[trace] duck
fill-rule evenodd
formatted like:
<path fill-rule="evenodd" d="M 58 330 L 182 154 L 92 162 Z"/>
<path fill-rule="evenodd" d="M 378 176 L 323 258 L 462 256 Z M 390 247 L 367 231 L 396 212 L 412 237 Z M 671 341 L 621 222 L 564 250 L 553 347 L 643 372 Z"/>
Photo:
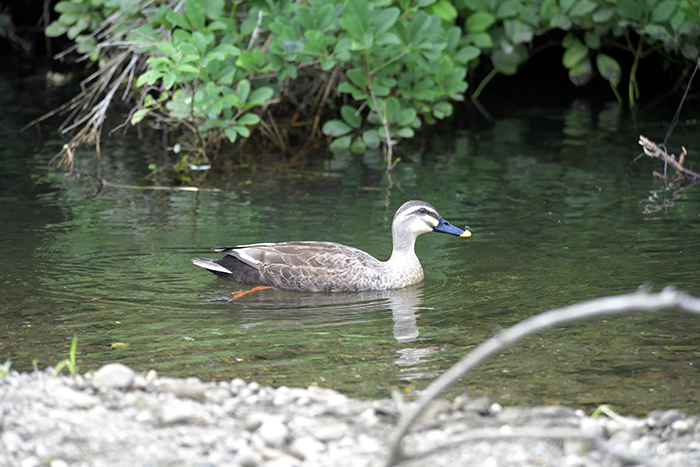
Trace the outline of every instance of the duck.
<path fill-rule="evenodd" d="M 294 241 L 278 243 L 261 243 L 213 248 L 213 251 L 226 254 L 221 259 L 193 258 L 191 262 L 225 280 L 241 284 L 258 286 L 254 290 L 268 288 L 306 292 L 342 292 L 397 289 L 420 283 L 425 277 L 419 260 L 415 253 L 415 243 L 418 236 L 430 232 L 439 232 L 461 237 L 471 237 L 471 231 L 453 225 L 443 218 L 431 204 L 418 200 L 411 200 L 400 206 L 394 215 L 391 228 L 393 245 L 391 257 L 386 261 L 381 261 L 360 249 L 336 243 L 323 241 Z"/>

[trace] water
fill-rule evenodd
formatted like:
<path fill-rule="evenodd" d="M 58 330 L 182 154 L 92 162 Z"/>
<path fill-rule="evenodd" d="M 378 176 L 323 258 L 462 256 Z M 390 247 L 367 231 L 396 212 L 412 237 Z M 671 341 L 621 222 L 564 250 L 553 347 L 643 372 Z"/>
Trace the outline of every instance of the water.
<path fill-rule="evenodd" d="M 242 378 L 272 385 L 331 387 L 357 397 L 388 397 L 394 388 L 411 395 L 491 335 L 539 312 L 598 297 L 632 292 L 645 283 L 657 291 L 669 284 L 700 297 L 697 269 L 700 259 L 700 192 L 696 187 L 674 193 L 669 206 L 663 207 L 663 183 L 651 179 L 652 170 L 663 170 L 656 161 L 641 160 L 626 175 L 627 165 L 640 151 L 636 143 L 639 132 L 660 142 L 666 123 L 626 124 L 615 106 L 594 110 L 574 106 L 570 109 L 531 109 L 499 115 L 489 128 L 478 130 L 464 127 L 426 141 L 424 152 L 400 146 L 402 160 L 394 174 L 405 193 L 386 194 L 378 154 L 283 171 L 245 183 L 245 176 L 220 184 L 221 192 L 194 193 L 105 188 L 97 195 L 89 176 L 79 181 L 52 174 L 33 180 L 61 143 L 17 136 L 17 124 L 5 122 L 2 151 L 2 225 L 0 229 L 0 361 L 10 358 L 16 370 L 54 365 L 67 356 L 72 336 L 77 335 L 79 370 L 94 370 L 106 362 L 120 361 L 140 370 L 156 369 L 160 374 L 218 379 Z M 533 336 L 486 362 L 452 390 L 488 396 L 507 405 L 560 403 L 590 408 L 606 402 L 627 413 L 644 413 L 651 408 L 700 409 L 697 368 L 699 319 L 673 311 L 655 315 L 625 315 L 562 326 Z M 208 248 L 263 241 L 328 240 L 355 246 L 385 260 L 390 254 L 390 225 L 395 209 L 408 199 L 426 199 L 454 224 L 470 226 L 471 239 L 429 233 L 418 239 L 417 250 L 427 277 L 423 284 L 396 291 L 349 294 L 307 294 L 268 290 L 228 301 L 236 287 L 189 263 L 192 256 L 217 256 Z M 127 185 L 146 173 L 143 142 L 112 139 L 103 143 L 103 177 Z M 698 150 L 700 143 L 694 123 L 678 126 L 671 144 Z M 95 160 L 87 153 L 77 170 L 94 173 Z"/>

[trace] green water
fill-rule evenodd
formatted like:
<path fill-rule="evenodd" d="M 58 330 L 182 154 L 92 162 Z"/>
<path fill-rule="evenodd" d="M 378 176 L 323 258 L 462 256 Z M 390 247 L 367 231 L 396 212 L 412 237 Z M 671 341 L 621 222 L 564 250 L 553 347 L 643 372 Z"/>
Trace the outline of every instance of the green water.
<path fill-rule="evenodd" d="M 3 147 L 0 301 L 0 362 L 10 358 L 19 371 L 55 364 L 67 356 L 72 336 L 77 335 L 80 371 L 94 370 L 106 362 L 119 361 L 141 370 L 155 369 L 162 375 L 195 375 L 205 379 L 243 378 L 273 385 L 303 386 L 317 384 L 360 397 L 388 397 L 394 387 L 408 394 L 422 388 L 471 349 L 500 330 L 540 312 L 597 297 L 632 292 L 644 283 L 657 291 L 670 284 L 700 297 L 700 187 L 672 193 L 663 208 L 663 183 L 652 180 L 652 170 L 663 170 L 656 161 L 642 160 L 626 173 L 628 163 L 639 153 L 638 133 L 661 141 L 668 123 L 620 124 L 620 130 L 610 131 L 619 114 L 612 110 L 545 109 L 503 114 L 485 130 L 460 129 L 428 139 L 421 151 L 404 147 L 395 175 L 405 193 L 394 190 L 387 196 L 378 153 L 265 175 L 264 167 L 253 185 L 239 184 L 242 178 L 216 184 L 222 192 L 160 192 L 105 188 L 95 197 L 89 182 L 72 180 L 53 173 L 36 184 L 32 177 L 62 142 L 17 138 L 15 126 L 2 130 L 14 143 Z M 627 315 L 572 324 L 535 335 L 480 366 L 453 390 L 488 396 L 507 405 L 559 403 L 587 407 L 607 402 L 628 413 L 645 413 L 648 409 L 677 407 L 690 411 L 700 411 L 698 364 L 700 322 L 687 314 L 668 312 L 656 315 Z M 426 199 L 454 224 L 470 226 L 470 240 L 430 233 L 418 238 L 417 250 L 427 277 L 423 284 L 403 290 L 352 294 L 306 294 L 267 290 L 229 302 L 231 292 L 240 289 L 189 263 L 192 256 L 217 256 L 208 248 L 263 241 L 328 240 L 355 246 L 386 260 L 390 254 L 390 224 L 395 209 L 408 199 Z M 140 160 L 143 142 L 112 140 L 103 143 L 103 176 L 116 183 L 131 183 L 147 171 Z M 675 145 L 700 150 L 697 124 L 681 124 L 674 133 Z M 95 161 L 88 153 L 77 170 L 95 171 Z M 24 163 L 12 162 L 20 152 Z"/>

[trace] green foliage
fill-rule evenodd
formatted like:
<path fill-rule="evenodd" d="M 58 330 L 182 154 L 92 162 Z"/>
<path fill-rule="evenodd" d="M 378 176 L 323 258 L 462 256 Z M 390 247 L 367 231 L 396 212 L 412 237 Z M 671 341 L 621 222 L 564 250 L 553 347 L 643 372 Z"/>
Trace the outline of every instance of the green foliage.
<path fill-rule="evenodd" d="M 0 376 L 5 377 L 9 374 L 11 366 L 11 360 L 9 359 L 4 362 L 2 366 L 0 366 Z"/>
<path fill-rule="evenodd" d="M 554 29 L 567 32 L 560 44 L 564 48 L 562 63 L 568 71 L 571 81 L 577 85 L 585 85 L 597 73 L 611 84 L 613 92 L 619 97 L 617 87 L 621 80 L 622 67 L 607 51 L 625 50 L 632 55 L 633 64 L 629 72 L 629 101 L 631 106 L 639 95 L 636 83 L 636 72 L 640 59 L 652 52 L 661 53 L 668 59 L 678 61 L 678 55 L 690 61 L 697 60 L 700 49 L 700 18 L 695 0 L 508 0 L 504 1 L 484 0 L 459 0 L 456 5 L 461 17 L 466 18 L 464 26 L 465 38 L 490 59 L 495 71 L 512 76 L 529 57 L 531 51 L 527 46 L 535 36 L 543 36 Z"/>
<path fill-rule="evenodd" d="M 584 85 L 597 73 L 609 82 L 616 94 L 624 72 L 611 51 L 621 47 L 632 53 L 634 65 L 629 72 L 629 99 L 632 104 L 637 97 L 636 72 L 639 60 L 653 50 L 672 58 L 697 59 L 700 48 L 700 20 L 694 0 L 360 0 L 252 0 L 190 0 L 149 3 L 136 0 L 62 0 L 54 7 L 61 16 L 46 29 L 47 36 L 66 35 L 77 42 L 79 52 L 106 63 L 110 47 L 127 47 L 142 60 L 143 67 L 138 76 L 126 83 L 141 96 L 129 119 L 134 126 L 150 118 L 184 126 L 186 138 L 181 141 L 185 152 L 174 166 L 180 180 L 189 181 L 188 168 L 206 160 L 223 139 L 232 143 L 250 136 L 253 129 L 262 125 L 268 108 L 279 103 L 303 107 L 305 88 L 300 77 L 335 86 L 333 95 L 343 97 L 334 118 L 320 125 L 333 150 L 358 153 L 410 137 L 426 122 L 431 124 L 452 114 L 452 101 L 462 100 L 467 87 L 467 71 L 490 62 L 493 70 L 472 95 L 474 99 L 496 72 L 512 76 L 530 56 L 534 39 L 555 30 L 564 31 L 562 62 L 574 84 Z M 313 105 L 336 104 L 324 98 Z"/>
<path fill-rule="evenodd" d="M 75 375 L 77 370 L 76 359 L 77 340 L 79 339 L 75 335 L 73 338 L 71 347 L 69 353 L 69 358 L 62 361 L 57 364 L 54 370 L 54 375 L 58 375 L 64 367 L 68 368 L 70 374 Z"/>

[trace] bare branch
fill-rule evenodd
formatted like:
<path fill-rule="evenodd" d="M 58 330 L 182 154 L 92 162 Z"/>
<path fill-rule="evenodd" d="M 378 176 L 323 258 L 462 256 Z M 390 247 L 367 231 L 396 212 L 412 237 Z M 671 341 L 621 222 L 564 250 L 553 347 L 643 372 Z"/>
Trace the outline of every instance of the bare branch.
<path fill-rule="evenodd" d="M 640 134 L 639 143 L 642 147 L 645 154 L 650 157 L 655 158 L 659 158 L 672 167 L 676 172 L 678 177 L 682 180 L 700 180 L 700 174 L 694 172 L 683 167 L 682 165 L 686 155 L 685 147 L 683 148 L 683 152 L 680 157 L 680 161 L 677 161 L 675 155 L 667 153 L 665 149 L 663 150 L 653 142 Z"/>
<path fill-rule="evenodd" d="M 411 426 L 432 400 L 443 391 L 488 357 L 527 336 L 551 327 L 601 315 L 619 314 L 632 311 L 653 312 L 674 309 L 700 315 L 700 300 L 667 286 L 662 292 L 657 294 L 641 291 L 631 294 L 602 298 L 542 313 L 525 320 L 484 342 L 430 384 L 424 391 L 411 410 L 402 417 L 397 427 L 390 446 L 390 453 L 386 465 L 390 467 L 413 456 L 404 452 L 401 443 Z"/>

